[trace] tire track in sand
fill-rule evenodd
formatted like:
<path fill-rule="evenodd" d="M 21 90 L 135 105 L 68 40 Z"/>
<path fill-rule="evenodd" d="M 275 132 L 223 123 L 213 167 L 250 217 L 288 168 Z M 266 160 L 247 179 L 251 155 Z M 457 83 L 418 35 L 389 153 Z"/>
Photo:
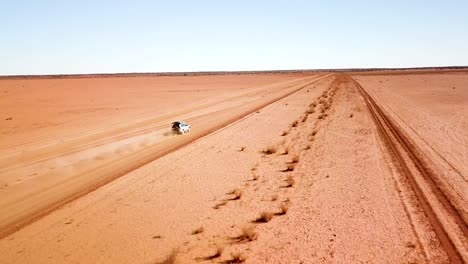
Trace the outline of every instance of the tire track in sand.
<path fill-rule="evenodd" d="M 397 166 L 401 174 L 407 178 L 420 204 L 428 218 L 441 244 L 452 263 L 468 263 L 467 244 L 468 231 L 466 222 L 462 218 L 461 214 L 448 198 L 446 194 L 439 188 L 435 180 L 434 172 L 430 170 L 421 157 L 418 156 L 418 152 L 416 148 L 405 135 L 392 121 L 375 102 L 372 98 L 357 81 L 349 77 L 355 85 L 364 99 L 374 121 L 379 129 L 380 134 L 384 143 L 393 159 L 397 162 Z"/>

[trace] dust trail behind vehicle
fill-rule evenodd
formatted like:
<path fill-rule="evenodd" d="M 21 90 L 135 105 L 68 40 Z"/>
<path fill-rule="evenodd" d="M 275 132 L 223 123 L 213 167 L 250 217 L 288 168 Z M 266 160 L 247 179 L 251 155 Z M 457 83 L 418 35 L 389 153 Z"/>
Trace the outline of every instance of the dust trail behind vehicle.
<path fill-rule="evenodd" d="M 146 163 L 183 146 L 230 123 L 304 87 L 324 75 L 320 75 L 264 86 L 256 87 L 242 92 L 202 107 L 182 111 L 178 116 L 191 123 L 196 128 L 189 134 L 183 137 L 176 137 L 169 134 L 170 125 L 174 118 L 156 118 L 155 122 L 146 121 L 139 125 L 129 125 L 129 129 L 111 133 L 105 138 L 97 142 L 74 146 L 70 149 L 56 148 L 51 147 L 49 152 L 42 152 L 42 158 L 29 160 L 3 168 L 0 172 L 0 178 L 8 183 L 7 187 L 0 190 L 0 236 L 4 236 L 18 229 L 62 205 L 107 183 L 120 176 L 141 166 Z M 18 177 L 22 181 L 15 181 Z"/>

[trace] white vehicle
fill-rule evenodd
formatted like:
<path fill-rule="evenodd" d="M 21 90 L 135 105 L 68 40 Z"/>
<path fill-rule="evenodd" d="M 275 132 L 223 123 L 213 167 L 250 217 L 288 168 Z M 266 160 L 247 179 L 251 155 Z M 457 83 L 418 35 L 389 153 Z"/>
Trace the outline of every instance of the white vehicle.
<path fill-rule="evenodd" d="M 172 129 L 173 133 L 180 134 L 184 134 L 190 132 L 190 128 L 192 128 L 186 122 L 182 121 L 176 121 L 172 123 Z"/>

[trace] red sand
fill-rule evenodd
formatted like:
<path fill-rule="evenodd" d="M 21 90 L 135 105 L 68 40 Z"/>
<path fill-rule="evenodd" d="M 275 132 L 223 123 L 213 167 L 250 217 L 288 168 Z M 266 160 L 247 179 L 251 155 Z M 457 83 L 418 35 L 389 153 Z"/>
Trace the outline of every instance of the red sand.
<path fill-rule="evenodd" d="M 0 80 L 0 114 L 13 120 L 2 120 L 0 150 L 0 229 L 4 237 L 0 242 L 0 255 L 5 263 L 62 263 L 66 262 L 135 263 L 158 263 L 173 255 L 177 263 L 230 261 L 237 252 L 249 263 L 348 263 L 361 262 L 384 263 L 428 263 L 467 262 L 467 176 L 466 162 L 468 74 L 430 71 L 424 74 L 360 74 L 351 76 L 343 74 L 303 76 L 295 74 L 64 79 L 56 80 Z M 170 121 L 183 118 L 193 126 L 193 132 L 182 136 L 169 136 Z M 256 221 L 262 212 L 271 213 L 272 219 L 266 222 Z M 252 228 L 251 239 L 240 236 L 246 227 Z M 270 146 L 278 151 L 269 155 L 260 152 Z M 228 193 L 234 189 L 240 189 L 240 198 Z M 220 256 L 215 255 L 217 248 L 223 249 Z"/>

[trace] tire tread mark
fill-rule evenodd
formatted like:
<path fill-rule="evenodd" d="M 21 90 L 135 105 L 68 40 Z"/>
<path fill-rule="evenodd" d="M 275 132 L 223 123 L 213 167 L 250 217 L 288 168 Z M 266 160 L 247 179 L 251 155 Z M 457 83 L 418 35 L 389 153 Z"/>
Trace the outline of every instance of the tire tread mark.
<path fill-rule="evenodd" d="M 445 211 L 449 213 L 450 220 L 457 225 L 464 237 L 468 237 L 467 225 L 460 214 L 441 189 L 436 184 L 433 173 L 421 159 L 416 154 L 415 148 L 410 142 L 391 120 L 387 117 L 375 102 L 359 83 L 350 77 L 349 77 L 358 89 L 370 111 L 373 118 L 379 128 L 385 144 L 394 158 L 398 163 L 399 168 L 410 183 L 412 188 L 431 224 L 439 240 L 447 255 L 452 263 L 465 263 L 466 260 L 461 252 L 464 249 L 459 249 L 454 243 L 452 238 L 453 234 L 448 232 L 446 228 L 441 222 L 440 217 L 435 211 L 425 193 L 417 182 L 402 154 L 396 146 L 400 146 L 409 157 L 416 168 L 437 199 L 437 202 L 441 204 Z M 463 237 L 457 239 L 463 241 Z M 396 140 L 391 140 L 393 136 Z"/>

